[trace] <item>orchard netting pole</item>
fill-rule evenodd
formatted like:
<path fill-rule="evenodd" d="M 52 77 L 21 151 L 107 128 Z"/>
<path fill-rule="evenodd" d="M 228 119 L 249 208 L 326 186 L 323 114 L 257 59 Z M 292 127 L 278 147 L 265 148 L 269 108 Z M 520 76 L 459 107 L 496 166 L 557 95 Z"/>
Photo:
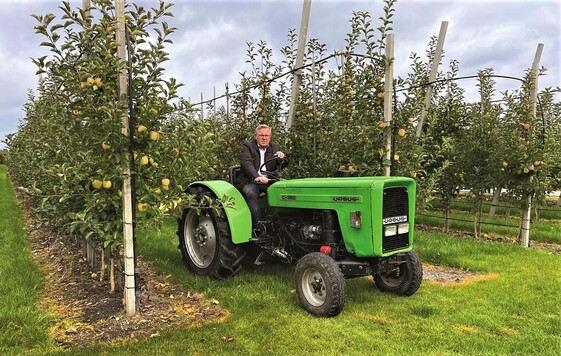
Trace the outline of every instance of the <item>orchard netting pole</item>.
<path fill-rule="evenodd" d="M 531 70 L 531 74 L 530 81 L 531 79 L 530 94 L 530 115 L 534 123 L 537 112 L 537 97 L 539 65 L 544 45 L 539 43 L 536 51 Z M 532 193 L 528 193 L 527 197 L 525 198 L 526 202 L 524 209 L 521 213 L 522 217 L 520 235 L 520 244 L 525 247 L 529 247 L 529 241 L 530 243 L 529 235 L 531 215 Z M 533 178 L 531 175 L 528 181 L 532 182 Z"/>
<path fill-rule="evenodd" d="M 429 77 L 429 83 L 434 83 L 438 72 L 438 68 L 442 55 L 442 51 L 447 29 L 448 25 L 448 21 L 443 21 L 441 24 L 439 35 L 436 46 L 434 55 L 432 61 L 431 71 Z M 423 128 L 430 105 L 431 101 L 433 88 L 433 84 L 429 84 L 426 89 L 424 104 L 417 126 L 416 135 L 417 138 L 421 137 Z"/>
<path fill-rule="evenodd" d="M 87 19 L 88 18 L 90 17 L 91 7 L 91 0 L 82 0 L 82 8 L 84 11 Z"/>
<path fill-rule="evenodd" d="M 296 108 L 301 80 L 301 68 L 303 64 L 305 47 L 306 47 L 308 26 L 311 8 L 311 0 L 304 0 L 298 43 L 297 55 L 293 71 L 293 79 L 291 97 L 287 122 L 287 129 L 290 129 L 293 123 L 295 116 Z"/>
<path fill-rule="evenodd" d="M 129 164 L 129 159 L 124 159 L 122 168 L 123 170 L 122 203 L 124 248 L 124 262 L 125 286 L 124 290 L 125 310 L 127 315 L 134 315 L 136 311 L 135 278 L 134 255 L 134 232 L 133 227 L 131 170 Z M 126 46 L 125 23 L 125 0 L 115 0 L 115 6 L 117 25 L 116 41 L 117 45 L 117 56 L 123 63 L 126 62 Z M 119 73 L 118 87 L 119 89 L 119 100 L 124 102 L 127 95 L 127 72 L 125 66 Z M 123 113 L 122 120 L 122 133 L 129 138 L 129 124 L 127 110 Z"/>
<path fill-rule="evenodd" d="M 388 34 L 386 40 L 386 58 L 389 62 L 386 67 L 385 76 L 384 101 L 384 125 L 386 138 L 385 157 L 384 162 L 385 176 L 391 176 L 392 140 L 392 130 L 391 126 L 392 116 L 393 80 L 394 52 L 394 34 Z"/>

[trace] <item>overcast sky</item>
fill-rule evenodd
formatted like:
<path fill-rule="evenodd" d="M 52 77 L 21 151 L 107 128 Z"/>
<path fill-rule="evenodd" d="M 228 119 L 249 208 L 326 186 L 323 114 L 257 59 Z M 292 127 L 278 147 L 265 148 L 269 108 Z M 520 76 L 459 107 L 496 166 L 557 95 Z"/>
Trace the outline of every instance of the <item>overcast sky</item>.
<path fill-rule="evenodd" d="M 445 64 L 454 59 L 459 61 L 461 75 L 476 75 L 478 70 L 491 67 L 497 74 L 521 77 L 531 65 L 539 42 L 545 44 L 540 64 L 548 69 L 546 76 L 540 78 L 539 89 L 561 85 L 560 53 L 561 31 L 561 0 L 496 1 L 461 0 L 397 0 L 394 22 L 395 46 L 395 76 L 404 76 L 410 63 L 408 54 L 415 52 L 424 57 L 430 37 L 438 35 L 442 20 L 449 22 L 445 45 Z M 185 85 L 179 93 L 184 97 L 197 101 L 202 91 L 206 100 L 211 96 L 215 87 L 218 94 L 222 94 L 225 82 L 239 82 L 239 72 L 246 70 L 246 42 L 267 41 L 278 61 L 282 58 L 279 49 L 287 44 L 288 29 L 299 30 L 303 0 L 263 0 L 259 1 L 239 0 L 175 0 L 172 9 L 174 17 L 167 22 L 178 29 L 171 39 L 175 42 L 167 48 L 171 60 L 165 65 L 167 75 L 172 76 Z M 34 33 L 35 20 L 29 15 L 52 13 L 60 17 L 60 0 L 0 0 L 0 75 L 2 86 L 0 101 L 0 141 L 7 133 L 16 132 L 19 119 L 23 117 L 22 107 L 30 89 L 35 90 L 37 81 L 36 69 L 31 60 L 47 53 L 40 45 L 44 38 Z M 345 0 L 312 0 L 308 38 L 315 38 L 326 44 L 328 54 L 343 48 L 345 36 L 350 30 L 349 21 L 354 10 L 370 12 L 375 28 L 381 23 L 376 19 L 384 13 L 382 0 L 349 1 Z M 520 83 L 498 79 L 497 89 L 517 89 Z M 157 0 L 126 0 L 150 7 L 158 4 Z M 460 84 L 468 90 L 474 90 L 475 82 L 467 81 Z M 74 8 L 81 6 L 83 0 L 68 0 Z"/>

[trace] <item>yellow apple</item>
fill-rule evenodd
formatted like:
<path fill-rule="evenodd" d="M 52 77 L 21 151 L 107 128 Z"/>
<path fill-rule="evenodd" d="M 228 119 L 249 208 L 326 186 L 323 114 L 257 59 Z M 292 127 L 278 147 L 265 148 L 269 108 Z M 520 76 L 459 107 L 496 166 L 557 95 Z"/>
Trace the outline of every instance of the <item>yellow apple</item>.
<path fill-rule="evenodd" d="M 398 136 L 400 137 L 404 137 L 406 134 L 406 130 L 404 128 L 400 128 L 398 131 Z"/>
<path fill-rule="evenodd" d="M 137 131 L 140 132 L 145 132 L 147 129 L 147 127 L 143 125 L 139 125 L 137 128 Z"/>
<path fill-rule="evenodd" d="M 143 165 L 147 165 L 149 162 L 149 158 L 146 156 L 142 156 L 140 160 L 140 164 Z"/>
<path fill-rule="evenodd" d="M 108 180 L 107 181 L 103 181 L 102 184 L 103 188 L 106 189 L 110 189 L 112 186 L 112 182 Z"/>
<path fill-rule="evenodd" d="M 150 140 L 156 141 L 159 137 L 159 133 L 156 131 L 151 131 L 149 135 Z"/>
<path fill-rule="evenodd" d="M 102 181 L 95 179 L 93 180 L 92 181 L 92 187 L 95 189 L 100 189 L 102 186 Z"/>
<path fill-rule="evenodd" d="M 148 206 L 148 204 L 146 203 L 139 202 L 137 205 L 137 210 L 142 212 L 147 210 Z"/>
<path fill-rule="evenodd" d="M 107 141 L 103 141 L 101 145 L 102 149 L 104 150 L 108 150 L 112 147 L 110 145 Z"/>
<path fill-rule="evenodd" d="M 162 186 L 169 186 L 170 182 L 171 181 L 167 178 L 164 178 L 161 180 Z"/>

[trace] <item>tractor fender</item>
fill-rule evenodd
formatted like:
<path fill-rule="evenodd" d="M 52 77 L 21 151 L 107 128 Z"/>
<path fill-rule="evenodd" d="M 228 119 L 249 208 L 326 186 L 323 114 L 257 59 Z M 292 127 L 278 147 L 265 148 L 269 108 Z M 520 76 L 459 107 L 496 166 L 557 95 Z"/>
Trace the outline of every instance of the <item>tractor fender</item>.
<path fill-rule="evenodd" d="M 243 196 L 238 189 L 226 181 L 220 180 L 213 180 L 211 181 L 197 181 L 190 184 L 189 187 L 194 187 L 203 186 L 211 190 L 217 198 L 222 199 L 225 195 L 229 197 L 233 203 L 233 206 L 225 206 L 224 210 L 229 225 L 232 241 L 235 244 L 249 242 L 251 239 L 251 230 L 252 222 L 249 208 Z"/>

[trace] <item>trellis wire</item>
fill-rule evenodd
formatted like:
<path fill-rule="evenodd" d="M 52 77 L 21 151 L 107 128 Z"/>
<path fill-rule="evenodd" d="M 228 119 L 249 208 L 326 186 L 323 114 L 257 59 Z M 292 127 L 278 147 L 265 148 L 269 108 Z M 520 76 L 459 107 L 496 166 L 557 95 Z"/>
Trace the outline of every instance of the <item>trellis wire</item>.
<path fill-rule="evenodd" d="M 473 223 L 473 220 L 469 220 L 456 218 L 445 217 L 437 215 L 433 215 L 418 213 L 417 216 L 422 217 L 428 217 L 437 218 L 443 220 L 457 221 Z M 482 225 L 501 226 L 506 227 L 519 228 L 519 226 L 515 225 L 497 223 L 487 222 L 481 220 L 477 223 Z M 533 223 L 533 221 L 530 222 Z"/>
<path fill-rule="evenodd" d="M 196 107 L 200 106 L 201 113 L 204 118 L 204 105 L 211 104 L 216 108 L 216 101 L 225 97 L 229 101 L 230 97 L 255 89 L 256 89 L 264 84 L 269 84 L 303 69 L 311 67 L 326 62 L 331 59 L 339 56 L 344 57 L 345 55 L 375 60 L 377 58 L 365 54 L 342 52 L 338 51 L 326 57 L 318 59 L 317 62 L 315 59 L 310 63 L 305 64 L 300 67 L 294 68 L 257 84 L 252 85 L 233 92 L 228 92 L 228 84 L 226 84 L 226 90 L 224 94 L 217 96 L 215 89 L 213 98 L 205 100 L 203 99 L 203 95 L 201 92 L 201 101 L 191 104 L 192 107 Z M 433 84 L 460 80 L 481 78 L 479 75 L 470 75 L 451 78 L 440 78 L 436 80 L 397 89 L 394 84 L 394 110 L 397 103 L 397 93 L 409 90 L 426 87 Z M 524 78 L 497 74 L 489 74 L 489 75 L 482 76 L 486 78 L 496 78 L 516 80 L 525 83 Z M 545 119 L 543 116 L 543 109 L 542 111 L 542 120 L 545 126 Z M 538 102 L 541 108 L 541 102 L 538 95 Z M 504 100 L 496 100 L 497 102 Z"/>

